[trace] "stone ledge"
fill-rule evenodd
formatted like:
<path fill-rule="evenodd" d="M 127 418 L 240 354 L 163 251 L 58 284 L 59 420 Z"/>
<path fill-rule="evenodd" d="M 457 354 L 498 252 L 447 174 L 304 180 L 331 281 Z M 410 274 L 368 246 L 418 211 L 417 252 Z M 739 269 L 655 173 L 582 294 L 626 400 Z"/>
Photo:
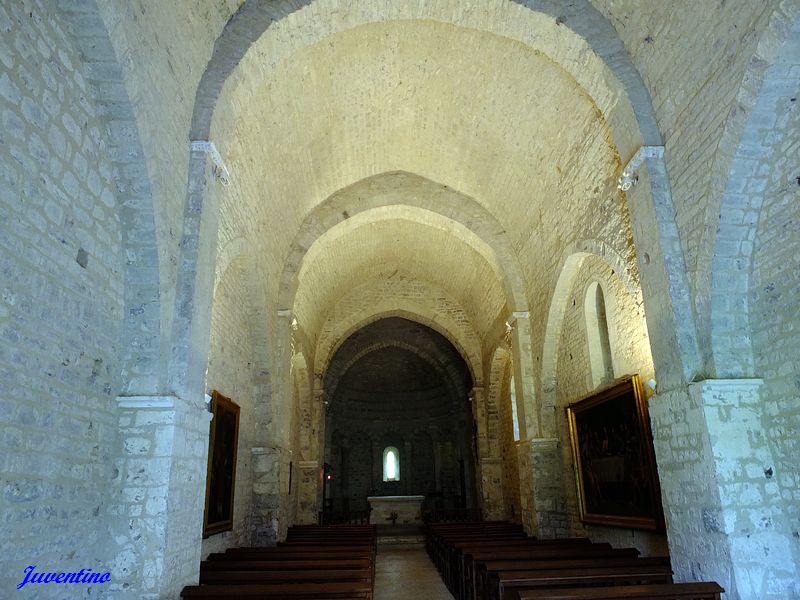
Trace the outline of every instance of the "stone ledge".
<path fill-rule="evenodd" d="M 169 395 L 163 396 L 117 396 L 116 400 L 119 408 L 140 410 L 145 409 L 170 409 L 175 408 L 177 397 Z"/>

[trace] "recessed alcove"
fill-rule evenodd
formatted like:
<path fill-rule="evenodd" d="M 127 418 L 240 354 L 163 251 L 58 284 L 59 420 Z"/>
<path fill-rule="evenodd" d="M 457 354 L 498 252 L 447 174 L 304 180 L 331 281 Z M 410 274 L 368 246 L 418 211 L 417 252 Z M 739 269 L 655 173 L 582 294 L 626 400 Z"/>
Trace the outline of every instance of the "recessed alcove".
<path fill-rule="evenodd" d="M 457 350 L 444 336 L 426 326 L 407 319 L 392 317 L 374 322 L 357 331 L 344 341 L 334 355 L 326 373 L 325 386 L 327 401 L 325 458 L 332 476 L 326 490 L 326 509 L 334 513 L 358 513 L 368 510 L 367 496 L 425 495 L 424 510 L 463 509 L 474 505 L 474 457 L 472 440 L 473 422 L 468 396 L 473 384 L 469 369 Z M 386 462 L 389 451 L 399 461 L 392 477 L 386 477 Z"/>

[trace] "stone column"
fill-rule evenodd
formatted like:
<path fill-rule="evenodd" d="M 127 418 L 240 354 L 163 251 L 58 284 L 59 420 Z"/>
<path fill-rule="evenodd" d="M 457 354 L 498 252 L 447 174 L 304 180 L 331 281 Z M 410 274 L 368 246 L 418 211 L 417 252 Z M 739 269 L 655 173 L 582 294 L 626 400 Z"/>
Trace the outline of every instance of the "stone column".
<path fill-rule="evenodd" d="M 350 495 L 349 482 L 349 470 L 350 452 L 351 450 L 348 439 L 344 438 L 340 447 L 341 454 L 338 476 L 334 481 L 334 485 L 338 481 L 339 497 L 341 509 L 344 509 L 345 505 L 350 509 L 349 502 Z"/>
<path fill-rule="evenodd" d="M 565 481 L 559 439 L 534 438 L 519 442 L 518 455 L 520 486 L 520 496 L 523 525 L 528 533 L 543 538 L 564 537 L 569 534 L 566 512 L 566 502 L 565 485 L 571 485 L 571 481 Z"/>
<path fill-rule="evenodd" d="M 318 494 L 321 494 L 322 476 L 322 469 L 321 464 L 317 461 L 298 461 L 296 464 L 298 480 L 297 485 L 298 500 L 297 509 L 297 520 L 299 524 L 313 524 L 318 522 L 318 513 L 321 509 L 319 503 Z"/>
<path fill-rule="evenodd" d="M 153 599 L 176 596 L 182 586 L 197 582 L 204 514 L 210 413 L 202 400 L 191 402 L 175 396 L 122 396 L 117 398 L 121 447 L 119 457 L 115 460 L 114 483 L 118 486 L 117 503 L 110 508 L 120 519 L 112 525 L 115 538 L 122 548 L 111 568 L 114 594 L 124 597 L 124 584 L 137 591 L 137 598 Z"/>
<path fill-rule="evenodd" d="M 491 520 L 504 518 L 504 507 L 502 487 L 502 464 L 501 457 L 492 452 L 492 444 L 489 438 L 488 425 L 489 416 L 486 405 L 485 391 L 483 387 L 475 387 L 472 391 L 474 417 L 478 430 L 477 440 L 478 446 L 478 467 L 477 481 L 479 485 L 479 501 L 484 519 Z M 498 444 L 494 444 L 495 449 Z"/>
<path fill-rule="evenodd" d="M 702 370 L 697 340 L 696 325 L 689 292 L 690 288 L 672 199 L 663 146 L 642 146 L 623 170 L 631 175 L 638 175 L 638 183 L 626 192 L 628 208 L 630 212 L 647 322 L 657 381 L 664 389 L 673 388 L 693 379 L 696 373 Z"/>
<path fill-rule="evenodd" d="M 253 496 L 251 520 L 252 534 L 252 546 L 265 546 L 274 545 L 282 536 L 281 525 L 285 526 L 278 517 L 281 492 L 280 483 L 282 460 L 282 451 L 277 448 L 251 447 L 253 476 Z"/>
<path fill-rule="evenodd" d="M 513 312 L 508 321 L 512 328 L 511 336 L 513 356 L 518 358 L 513 362 L 518 425 L 519 429 L 520 439 L 525 439 L 529 435 L 540 435 L 540 414 L 535 405 L 534 380 L 530 321 L 528 312 Z"/>
<path fill-rule="evenodd" d="M 690 384 L 688 388 L 659 392 L 649 403 L 670 548 L 677 582 L 711 578 L 727 589 L 727 598 L 746 600 L 790 597 L 792 583 L 798 575 L 792 559 L 792 546 L 797 543 L 781 509 L 780 489 L 775 476 L 773 456 L 762 424 L 759 378 L 758 379 L 710 380 Z"/>

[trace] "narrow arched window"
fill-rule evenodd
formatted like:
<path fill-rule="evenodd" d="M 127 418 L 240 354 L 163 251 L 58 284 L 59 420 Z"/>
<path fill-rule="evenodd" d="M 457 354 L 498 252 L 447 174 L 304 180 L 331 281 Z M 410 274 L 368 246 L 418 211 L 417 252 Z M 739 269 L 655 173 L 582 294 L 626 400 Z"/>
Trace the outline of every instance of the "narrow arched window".
<path fill-rule="evenodd" d="M 383 452 L 383 481 L 400 481 L 400 469 L 399 452 L 397 448 L 389 445 Z"/>
<path fill-rule="evenodd" d="M 512 410 L 513 435 L 516 442 L 520 440 L 519 424 L 517 404 L 515 382 L 513 374 L 510 381 L 511 410 Z"/>
<path fill-rule="evenodd" d="M 585 300 L 585 314 L 589 354 L 592 378 L 592 382 L 595 387 L 614 379 L 614 375 L 605 300 L 602 288 L 598 282 L 593 282 L 588 287 Z"/>

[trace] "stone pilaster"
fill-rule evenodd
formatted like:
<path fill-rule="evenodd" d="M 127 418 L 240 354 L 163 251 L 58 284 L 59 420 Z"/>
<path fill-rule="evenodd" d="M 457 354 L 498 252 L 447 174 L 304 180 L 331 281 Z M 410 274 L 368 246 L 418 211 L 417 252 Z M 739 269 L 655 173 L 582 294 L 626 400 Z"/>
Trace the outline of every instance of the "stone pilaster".
<path fill-rule="evenodd" d="M 520 485 L 520 495 L 523 524 L 527 532 L 542 538 L 564 537 L 569 534 L 566 512 L 566 503 L 565 486 L 570 484 L 564 477 L 559 439 L 550 439 L 534 438 L 522 441 L 518 445 L 518 454 Z"/>
<path fill-rule="evenodd" d="M 502 463 L 497 451 L 497 444 L 492 444 L 490 439 L 488 422 L 489 416 L 486 404 L 485 391 L 483 387 L 474 387 L 471 393 L 473 400 L 473 413 L 477 427 L 477 438 L 478 470 L 477 477 L 479 501 L 484 519 L 490 520 L 506 518 L 506 509 L 504 505 L 502 479 Z"/>
<path fill-rule="evenodd" d="M 780 490 L 774 469 L 772 453 L 762 423 L 759 379 L 709 380 L 689 385 L 688 390 L 678 389 L 660 393 L 651 400 L 650 409 L 670 548 L 677 581 L 714 579 L 727 589 L 730 599 L 749 600 L 789 597 L 792 583 L 797 577 L 797 568 L 792 559 L 792 534 L 781 509 Z"/>
<path fill-rule="evenodd" d="M 509 518 L 508 510 L 504 501 L 502 479 L 502 461 L 497 458 L 481 458 L 479 466 L 480 471 L 481 497 L 481 507 L 484 520 L 497 520 Z"/>
<path fill-rule="evenodd" d="M 281 537 L 281 526 L 285 527 L 279 518 L 280 502 L 280 488 L 282 453 L 278 448 L 251 447 L 253 476 L 253 496 L 251 522 L 252 526 L 252 545 L 257 546 L 265 546 L 274 545 Z"/>
<path fill-rule="evenodd" d="M 513 363 L 514 370 L 515 392 L 517 408 L 517 418 L 520 438 L 524 439 L 529 435 L 536 435 L 540 430 L 540 414 L 535 408 L 534 380 L 530 317 L 529 312 L 514 312 L 508 322 L 512 327 L 512 341 L 513 355 L 519 358 Z"/>
<path fill-rule="evenodd" d="M 135 598 L 152 599 L 177 596 L 183 586 L 197 581 L 203 526 L 210 412 L 203 402 L 190 402 L 175 396 L 124 396 L 117 398 L 121 448 L 115 463 L 116 496 L 110 510 L 120 518 L 114 525 L 114 534 L 122 549 L 115 559 L 112 574 L 115 597 L 125 598 L 126 589 L 137 590 Z"/>
<path fill-rule="evenodd" d="M 310 524 L 317 523 L 318 519 L 318 512 L 321 508 L 318 501 L 322 483 L 322 467 L 318 461 L 299 461 L 296 465 L 298 480 L 296 489 L 298 494 L 297 503 L 297 511 L 296 516 L 298 524 Z"/>

